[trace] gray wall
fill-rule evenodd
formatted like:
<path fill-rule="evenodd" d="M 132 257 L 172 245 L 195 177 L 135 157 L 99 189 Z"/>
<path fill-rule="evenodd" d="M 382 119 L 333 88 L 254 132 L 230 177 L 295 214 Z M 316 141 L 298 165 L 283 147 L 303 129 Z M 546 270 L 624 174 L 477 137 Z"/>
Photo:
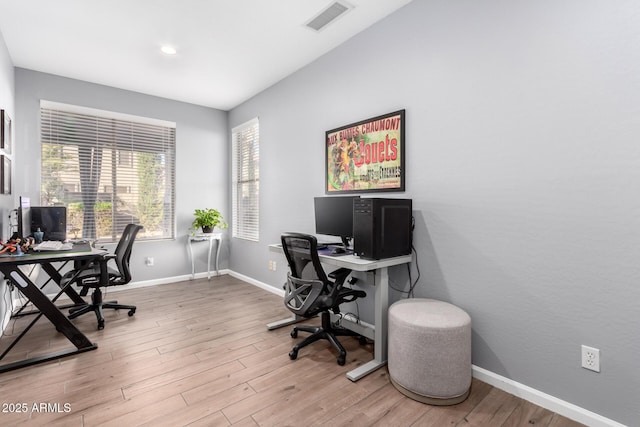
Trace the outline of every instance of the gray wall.
<path fill-rule="evenodd" d="M 14 97 L 14 68 L 9 53 L 8 53 L 2 33 L 0 33 L 0 109 L 4 109 L 9 113 L 10 117 L 15 118 Z M 10 211 L 15 208 L 14 203 L 14 197 L 11 195 L 0 195 L 0 239 L 4 241 L 9 237 L 9 226 L 8 219 Z M 5 323 L 10 303 L 10 294 L 3 279 L 0 283 L 0 331 L 4 330 Z"/>
<path fill-rule="evenodd" d="M 640 146 L 637 139 L 640 134 L 640 4 L 636 1 L 573 0 L 551 1 L 481 1 L 417 0 L 229 113 L 229 128 L 256 116 L 260 118 L 261 158 L 260 243 L 232 240 L 230 269 L 280 289 L 285 276 L 284 258 L 276 272 L 268 271 L 268 261 L 277 257 L 266 249 L 285 230 L 314 232 L 312 196 L 323 195 L 324 130 L 399 109 L 406 108 L 407 191 L 393 196 L 413 198 L 416 221 L 415 242 L 422 276 L 416 294 L 451 301 L 469 312 L 473 320 L 473 364 L 617 421 L 635 426 L 640 418 L 640 372 L 638 368 L 640 309 Z M 580 344 L 601 349 L 601 374 L 580 368 Z M 400 270 L 392 275 L 397 286 L 406 286 L 406 278 Z"/>
<path fill-rule="evenodd" d="M 131 262 L 132 274 L 137 282 L 191 274 L 186 245 L 186 237 L 193 218 L 193 211 L 197 208 L 211 207 L 219 209 L 225 217 L 229 217 L 228 200 L 228 175 L 227 112 L 89 83 L 24 69 L 16 68 L 16 146 L 15 154 L 18 165 L 14 177 L 16 200 L 18 195 L 31 197 L 32 205 L 38 205 L 40 198 L 40 171 L 39 104 L 41 99 L 176 122 L 176 199 L 177 241 L 141 241 L 134 245 Z M 206 271 L 206 247 L 195 247 L 198 257 L 197 271 Z M 220 268 L 227 268 L 228 245 L 224 243 L 220 258 Z M 153 267 L 146 267 L 143 260 L 148 256 L 154 257 L 155 263 Z"/>

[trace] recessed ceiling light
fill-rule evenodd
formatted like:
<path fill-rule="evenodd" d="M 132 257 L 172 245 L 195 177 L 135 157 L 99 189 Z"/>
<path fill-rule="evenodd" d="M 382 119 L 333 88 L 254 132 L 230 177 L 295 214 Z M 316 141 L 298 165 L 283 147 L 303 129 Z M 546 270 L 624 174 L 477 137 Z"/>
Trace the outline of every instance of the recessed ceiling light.
<path fill-rule="evenodd" d="M 169 55 L 175 55 L 177 52 L 175 48 L 171 46 L 166 45 L 161 47 L 161 50 L 164 54 Z"/>

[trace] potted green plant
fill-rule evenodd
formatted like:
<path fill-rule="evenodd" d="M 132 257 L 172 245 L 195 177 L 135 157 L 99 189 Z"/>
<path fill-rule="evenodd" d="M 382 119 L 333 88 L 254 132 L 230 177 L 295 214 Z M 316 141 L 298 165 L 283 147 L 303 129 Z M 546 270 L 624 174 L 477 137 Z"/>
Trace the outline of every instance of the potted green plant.
<path fill-rule="evenodd" d="M 195 218 L 192 224 L 194 230 L 201 228 L 204 233 L 211 233 L 215 227 L 222 228 L 222 229 L 227 228 L 227 224 L 224 220 L 222 215 L 218 210 L 210 208 L 204 209 L 196 209 L 194 213 Z"/>

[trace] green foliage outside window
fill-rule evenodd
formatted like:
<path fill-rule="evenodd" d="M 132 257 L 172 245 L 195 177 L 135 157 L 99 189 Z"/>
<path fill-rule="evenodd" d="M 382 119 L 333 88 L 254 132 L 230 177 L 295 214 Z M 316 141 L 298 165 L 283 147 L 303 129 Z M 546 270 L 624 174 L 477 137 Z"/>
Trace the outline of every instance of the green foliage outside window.
<path fill-rule="evenodd" d="M 136 206 L 136 215 L 147 231 L 156 230 L 161 222 L 163 214 L 163 209 L 161 193 L 161 187 L 163 183 L 163 171 L 164 167 L 157 161 L 155 153 L 137 153 L 138 177 L 139 188 L 138 197 L 138 202 Z"/>

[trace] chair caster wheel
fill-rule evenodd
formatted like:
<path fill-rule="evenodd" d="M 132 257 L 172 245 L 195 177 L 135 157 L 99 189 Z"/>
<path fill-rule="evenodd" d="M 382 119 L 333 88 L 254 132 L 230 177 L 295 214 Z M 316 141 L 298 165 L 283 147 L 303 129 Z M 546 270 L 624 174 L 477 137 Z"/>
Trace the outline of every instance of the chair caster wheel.
<path fill-rule="evenodd" d="M 298 354 L 297 350 L 291 350 L 293 351 L 289 352 L 289 356 L 291 360 L 295 360 L 296 359 Z"/>
<path fill-rule="evenodd" d="M 104 326 L 104 321 L 99 321 L 98 324 L 98 330 L 103 330 L 105 325 Z"/>
<path fill-rule="evenodd" d="M 290 334 L 291 338 L 297 338 L 298 334 L 298 331 L 295 329 L 293 329 Z"/>
<path fill-rule="evenodd" d="M 128 313 L 129 318 L 130 317 L 134 315 L 136 310 L 135 309 L 131 309 Z"/>
<path fill-rule="evenodd" d="M 342 366 L 345 365 L 346 361 L 346 356 L 339 356 L 337 359 L 337 361 L 338 365 Z"/>

